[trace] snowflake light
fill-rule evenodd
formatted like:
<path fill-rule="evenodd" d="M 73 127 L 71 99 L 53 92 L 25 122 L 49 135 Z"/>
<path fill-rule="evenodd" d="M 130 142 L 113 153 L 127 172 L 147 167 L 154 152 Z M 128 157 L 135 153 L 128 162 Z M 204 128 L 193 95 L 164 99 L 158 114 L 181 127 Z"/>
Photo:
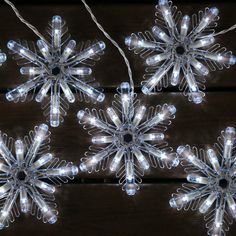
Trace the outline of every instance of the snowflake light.
<path fill-rule="evenodd" d="M 71 163 L 67 163 L 58 159 L 53 157 L 52 153 L 46 153 L 49 149 L 49 136 L 48 125 L 42 124 L 37 127 L 36 126 L 34 131 L 30 131 L 29 136 L 24 137 L 24 141 L 19 139 L 15 141 L 15 151 L 12 153 L 13 140 L 12 138 L 8 138 L 6 134 L 1 134 L 0 139 L 0 197 L 1 201 L 0 208 L 0 229 L 2 229 L 9 226 L 9 223 L 14 221 L 16 217 L 20 217 L 20 212 L 25 213 L 30 213 L 37 216 L 38 219 L 42 219 L 44 223 L 54 224 L 57 220 L 57 212 L 53 194 L 56 190 L 55 185 L 60 185 L 60 183 L 65 183 L 75 175 L 78 173 L 78 168 Z"/>
<path fill-rule="evenodd" d="M 22 84 L 6 94 L 6 98 L 10 101 L 24 101 L 29 91 L 38 92 L 34 99 L 38 102 L 46 101 L 43 106 L 45 110 L 44 115 L 49 116 L 50 126 L 57 127 L 63 119 L 62 117 L 66 115 L 66 111 L 68 108 L 68 103 L 74 103 L 75 97 L 73 90 L 78 91 L 80 96 L 80 100 L 85 99 L 84 96 L 85 95 L 94 100 L 100 102 L 104 100 L 104 94 L 90 84 L 95 79 L 91 79 L 92 68 L 90 68 L 94 63 L 95 61 L 99 60 L 99 56 L 105 48 L 105 44 L 102 41 L 94 43 L 88 42 L 80 44 L 78 53 L 75 49 L 77 43 L 73 40 L 69 40 L 67 33 L 68 31 L 65 23 L 60 16 L 54 16 L 48 30 L 48 33 L 51 39 L 51 43 L 49 46 L 44 40 L 37 40 L 37 48 L 34 44 L 31 51 L 29 43 L 18 43 L 12 40 L 8 42 L 7 46 L 15 55 L 15 59 L 22 59 L 20 65 L 25 65 L 20 70 L 21 74 L 28 76 L 28 81 Z"/>
<path fill-rule="evenodd" d="M 194 148 L 190 148 L 188 145 L 179 147 L 177 151 L 180 156 L 183 160 L 182 165 L 186 167 L 185 170 L 188 174 L 187 179 L 191 184 L 183 184 L 183 187 L 177 190 L 177 194 L 173 194 L 173 197 L 170 201 L 170 206 L 174 208 L 187 210 L 191 208 L 193 210 L 199 210 L 200 213 L 205 214 L 205 219 L 207 222 L 206 226 L 208 229 L 208 235 L 215 236 L 221 236 L 225 235 L 225 232 L 229 230 L 229 226 L 233 223 L 232 218 L 236 219 L 236 177 L 235 139 L 236 137 L 236 132 L 234 128 L 230 127 L 223 131 L 213 149 L 209 148 L 206 150 Z"/>
<path fill-rule="evenodd" d="M 90 111 L 90 109 L 80 110 L 77 115 L 80 124 L 83 124 L 85 129 L 89 129 L 89 134 L 93 136 L 91 142 L 95 145 L 90 147 L 90 151 L 87 152 L 80 165 L 80 170 L 90 172 L 101 169 L 105 170 L 108 166 L 111 172 L 116 172 L 116 176 L 120 179 L 119 182 L 128 195 L 134 195 L 138 189 L 145 171 L 149 170 L 151 166 L 163 168 L 165 167 L 169 168 L 177 166 L 179 162 L 176 155 L 164 140 L 164 132 L 167 128 L 177 109 L 172 105 L 167 105 L 152 107 L 148 109 L 137 100 L 133 94 L 129 83 L 123 82 L 120 86 L 111 107 L 107 108 L 105 112 L 101 110 L 98 111 L 94 109 Z"/>
<path fill-rule="evenodd" d="M 209 72 L 218 69 L 222 70 L 224 67 L 228 68 L 236 63 L 236 58 L 229 52 L 218 44 L 214 44 L 215 40 L 214 35 L 214 29 L 217 25 L 219 9 L 215 8 L 206 8 L 204 12 L 200 10 L 198 14 L 194 14 L 191 18 L 187 15 L 183 16 L 181 12 L 167 0 L 159 0 L 159 3 L 156 7 L 157 10 L 156 15 L 156 25 L 152 28 L 152 32 L 147 31 L 133 34 L 125 40 L 126 45 L 137 54 L 146 60 L 147 69 L 142 84 L 142 93 L 149 94 L 156 91 L 160 91 L 164 87 L 168 87 L 170 83 L 173 86 L 179 86 L 179 90 L 183 92 L 185 96 L 188 96 L 188 100 L 198 104 L 202 102 L 205 94 L 201 91 L 205 89 L 203 77 L 209 74 Z"/>

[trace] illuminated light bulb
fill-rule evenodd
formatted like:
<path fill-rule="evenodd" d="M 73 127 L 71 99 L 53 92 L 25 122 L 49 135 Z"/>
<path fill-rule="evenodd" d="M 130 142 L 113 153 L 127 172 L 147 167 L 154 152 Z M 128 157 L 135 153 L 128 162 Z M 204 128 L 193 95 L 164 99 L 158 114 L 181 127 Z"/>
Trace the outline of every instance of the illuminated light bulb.
<path fill-rule="evenodd" d="M 13 51 L 19 54 L 26 59 L 29 60 L 33 62 L 38 62 L 40 65 L 39 59 L 40 61 L 40 57 L 28 49 L 19 44 L 12 40 L 10 40 L 7 45 L 8 48 Z"/>
<path fill-rule="evenodd" d="M 230 210 L 231 214 L 233 218 L 236 218 L 236 204 L 234 198 L 229 194 L 227 194 L 226 198 L 228 206 Z"/>
<path fill-rule="evenodd" d="M 10 170 L 9 166 L 6 165 L 2 162 L 0 162 L 0 171 L 7 173 L 11 172 L 10 171 Z"/>
<path fill-rule="evenodd" d="M 164 140 L 165 137 L 163 133 L 149 133 L 147 134 L 143 134 L 141 137 L 142 140 L 147 141 L 160 141 Z"/>
<path fill-rule="evenodd" d="M 50 62 L 52 61 L 52 54 L 51 56 L 50 51 L 48 45 L 42 40 L 38 40 L 37 43 L 37 45 L 40 51 L 44 58 Z"/>
<path fill-rule="evenodd" d="M 78 167 L 74 165 L 69 165 L 71 166 L 66 166 L 58 168 L 52 169 L 47 170 L 46 172 L 47 176 L 72 176 L 77 175 L 79 170 L 78 171 Z"/>
<path fill-rule="evenodd" d="M 94 99 L 99 102 L 100 102 L 104 101 L 105 97 L 105 95 L 101 92 L 100 92 L 96 89 L 89 85 L 83 82 L 78 80 L 79 81 L 76 81 L 74 85 L 76 88 L 84 93 L 88 96 Z"/>
<path fill-rule="evenodd" d="M 137 159 L 137 160 L 142 168 L 142 169 L 147 170 L 151 167 L 150 166 L 148 162 L 142 153 L 138 148 L 133 148 L 133 152 L 135 156 Z"/>
<path fill-rule="evenodd" d="M 229 172 L 231 177 L 235 176 L 236 174 L 236 162 L 233 162 L 235 163 L 231 166 L 230 171 L 231 172 Z"/>
<path fill-rule="evenodd" d="M 158 27 L 156 26 L 155 25 L 152 29 L 153 34 L 160 39 L 165 42 L 171 44 L 173 43 L 172 39 L 163 31 Z"/>
<path fill-rule="evenodd" d="M 207 156 L 214 170 L 219 174 L 220 172 L 220 165 L 218 159 L 214 150 L 212 149 L 208 149 L 207 152 Z"/>
<path fill-rule="evenodd" d="M 187 35 L 189 29 L 190 21 L 190 17 L 187 15 L 185 15 L 182 19 L 180 28 L 181 28 L 180 32 L 181 40 L 184 40 Z"/>
<path fill-rule="evenodd" d="M 15 143 L 15 151 L 17 159 L 18 162 L 21 163 L 24 161 L 24 145 L 22 141 L 20 140 L 16 140 Z"/>
<path fill-rule="evenodd" d="M 53 16 L 52 21 L 52 39 L 53 47 L 58 48 L 60 48 L 61 42 L 61 37 L 62 31 L 61 33 L 62 27 L 62 18 L 59 16 Z"/>
<path fill-rule="evenodd" d="M 205 169 L 206 166 L 205 163 L 200 160 L 193 154 L 189 148 L 183 146 L 179 146 L 177 150 L 177 153 L 183 158 L 187 161 L 189 162 L 200 169 Z"/>
<path fill-rule="evenodd" d="M 146 125 L 150 127 L 154 126 L 165 120 L 170 118 L 170 117 L 176 113 L 176 109 L 175 106 L 171 105 L 166 105 L 168 106 L 163 107 L 161 111 L 154 116 L 153 118 L 148 121 L 147 121 Z"/>
<path fill-rule="evenodd" d="M 23 67 L 20 69 L 20 73 L 23 75 L 37 75 L 42 74 L 46 72 L 44 68 L 38 67 Z"/>
<path fill-rule="evenodd" d="M 126 118 L 129 112 L 131 99 L 131 93 L 130 95 L 131 90 L 130 85 L 128 82 L 125 82 L 121 83 L 120 87 L 121 95 L 122 109 L 124 113 L 124 114 Z"/>
<path fill-rule="evenodd" d="M 136 111 L 133 121 L 133 125 L 136 127 L 138 126 L 144 117 L 146 111 L 146 107 L 144 106 L 139 106 Z"/>
<path fill-rule="evenodd" d="M 60 123 L 60 109 L 59 96 L 58 98 L 57 94 L 53 94 L 55 95 L 51 95 L 51 99 L 50 116 L 50 125 L 53 127 L 58 127 Z"/>
<path fill-rule="evenodd" d="M 166 65 L 163 65 L 153 76 L 149 78 L 143 86 L 142 88 L 142 92 L 145 94 L 150 94 L 151 92 L 154 88 L 168 71 L 170 70 L 172 66 L 172 62 L 170 62 Z"/>
<path fill-rule="evenodd" d="M 71 67 L 73 68 L 68 68 L 66 71 L 66 73 L 69 73 L 71 75 L 80 75 L 78 76 L 90 75 L 92 73 L 92 69 L 88 67 Z"/>
<path fill-rule="evenodd" d="M 132 161 L 128 160 L 126 163 L 126 179 L 125 190 L 127 194 L 127 195 L 131 196 L 135 195 L 135 194 L 137 190 L 137 188 L 135 182 L 134 171 L 134 167 Z"/>
<path fill-rule="evenodd" d="M 82 61 L 87 59 L 101 52 L 105 49 L 105 43 L 101 41 L 93 45 L 94 46 L 89 47 L 77 55 L 76 58 L 77 61 Z"/>
<path fill-rule="evenodd" d="M 72 40 L 70 40 L 64 50 L 61 57 L 59 62 L 61 63 L 65 62 L 68 58 L 73 52 L 73 51 L 76 46 L 76 41 Z"/>
<path fill-rule="evenodd" d="M 51 80 L 47 80 L 47 82 L 43 85 L 35 98 L 36 102 L 42 102 L 43 100 L 46 96 L 48 92 L 51 87 L 52 83 Z"/>
<path fill-rule="evenodd" d="M 194 30 L 195 35 L 196 34 L 199 33 L 205 29 L 211 22 L 215 20 L 215 19 L 218 15 L 219 14 L 219 10 L 215 7 L 211 8 L 205 13 L 205 14 L 199 24 Z"/>
<path fill-rule="evenodd" d="M 199 196 L 199 191 L 192 191 L 192 192 L 185 194 L 180 195 L 176 197 L 170 199 L 169 203 L 172 208 L 180 208 L 185 204 Z"/>
<path fill-rule="evenodd" d="M 41 211 L 43 215 L 46 219 L 49 224 L 53 224 L 57 221 L 57 217 L 56 216 L 52 211 L 51 209 L 41 197 L 37 196 L 35 196 L 35 201 Z"/>
<path fill-rule="evenodd" d="M 130 47 L 145 48 L 150 49 L 154 49 L 158 47 L 158 46 L 155 42 L 151 42 L 135 38 L 137 37 L 126 37 L 125 40 L 125 44 Z"/>
<path fill-rule="evenodd" d="M 1 53 L 0 51 L 0 65 L 4 63 L 6 61 L 7 57 L 5 53 Z"/>
<path fill-rule="evenodd" d="M 208 178 L 193 174 L 189 174 L 187 177 L 187 179 L 189 182 L 201 184 L 208 184 L 209 180 L 208 182 Z"/>
<path fill-rule="evenodd" d="M 35 180 L 31 182 L 37 187 L 46 192 L 51 194 L 55 192 L 55 187 L 47 183 L 40 180 Z"/>
<path fill-rule="evenodd" d="M 121 161 L 124 154 L 125 153 L 123 148 L 119 149 L 121 150 L 118 150 L 111 162 L 109 169 L 113 172 L 117 170 L 118 166 L 119 166 Z"/>
<path fill-rule="evenodd" d="M 121 121 L 114 109 L 112 107 L 108 107 L 106 111 L 109 117 L 116 126 L 118 129 L 121 125 Z"/>
<path fill-rule="evenodd" d="M 159 5 L 161 12 L 163 16 L 163 17 L 167 23 L 168 25 L 171 29 L 175 27 L 175 24 L 173 19 L 171 10 L 169 5 L 168 0 L 159 0 Z"/>
<path fill-rule="evenodd" d="M 210 45 L 214 43 L 215 42 L 215 38 L 213 37 L 209 37 L 193 42 L 190 46 L 190 47 L 195 49 L 205 47 Z"/>
<path fill-rule="evenodd" d="M 217 197 L 217 193 L 216 192 L 212 192 L 207 198 L 207 199 L 204 200 L 199 207 L 199 212 L 203 214 L 204 214 L 208 211 L 215 201 Z"/>
<path fill-rule="evenodd" d="M 179 62 L 175 63 L 175 64 L 173 68 L 173 71 L 171 77 L 171 85 L 175 86 L 179 84 L 180 70 L 180 62 Z"/>
<path fill-rule="evenodd" d="M 29 202 L 27 194 L 27 189 L 26 191 L 25 187 L 21 187 L 20 190 L 20 204 L 21 212 L 26 213 L 29 211 Z"/>
<path fill-rule="evenodd" d="M 75 97 L 72 92 L 70 88 L 66 82 L 64 80 L 60 79 L 60 86 L 66 98 L 69 103 L 74 103 L 75 101 Z"/>
<path fill-rule="evenodd" d="M 111 143 L 113 142 L 113 137 L 111 136 L 94 136 L 92 139 L 92 143 L 96 144 L 100 144 Z"/>
<path fill-rule="evenodd" d="M 214 222 L 214 227 L 219 228 L 222 226 L 223 222 L 223 214 L 224 212 L 222 208 L 220 207 L 216 210 Z"/>
<path fill-rule="evenodd" d="M 2 198 L 4 194 L 8 192 L 12 187 L 12 184 L 10 182 L 6 182 L 4 185 L 0 186 L 0 197 Z"/>
<path fill-rule="evenodd" d="M 147 65 L 152 66 L 158 65 L 159 63 L 160 62 L 170 57 L 171 55 L 171 53 L 160 53 L 162 54 L 155 55 L 151 57 L 148 57 L 146 60 Z"/>
<path fill-rule="evenodd" d="M 31 168 L 34 169 L 38 169 L 49 162 L 53 159 L 53 155 L 49 153 L 46 154 L 42 156 L 35 162 L 31 165 Z"/>
<path fill-rule="evenodd" d="M 199 88 L 194 77 L 192 73 L 187 72 L 186 75 L 186 79 L 190 92 L 191 97 L 194 103 L 196 104 L 200 104 L 203 100 L 203 95 L 204 94 L 200 93 Z"/>
<path fill-rule="evenodd" d="M 199 74 L 205 76 L 209 74 L 209 71 L 206 66 L 205 67 L 202 63 L 195 59 L 192 59 L 191 62 L 192 65 L 196 70 Z"/>
<path fill-rule="evenodd" d="M 235 142 L 235 135 L 236 133 L 234 128 L 232 127 L 227 127 L 225 131 L 224 138 L 224 158 L 227 159 L 231 158 L 232 154 L 233 145 Z"/>
<path fill-rule="evenodd" d="M 86 161 L 86 162 L 81 163 L 79 167 L 81 171 L 86 172 L 84 171 L 88 171 L 91 167 L 92 168 L 101 161 L 102 161 L 105 156 L 107 155 L 107 151 L 103 151 L 99 153 L 98 153 L 93 156 L 88 158 Z"/>

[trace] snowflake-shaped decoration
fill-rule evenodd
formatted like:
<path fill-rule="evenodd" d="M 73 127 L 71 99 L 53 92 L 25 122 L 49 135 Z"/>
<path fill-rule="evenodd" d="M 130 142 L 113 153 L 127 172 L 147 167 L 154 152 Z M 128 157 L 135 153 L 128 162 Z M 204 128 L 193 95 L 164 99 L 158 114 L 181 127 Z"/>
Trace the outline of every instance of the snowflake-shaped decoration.
<path fill-rule="evenodd" d="M 116 176 L 120 179 L 119 182 L 128 195 L 134 195 L 139 188 L 144 171 L 150 170 L 150 166 L 163 168 L 165 167 L 169 168 L 177 166 L 179 162 L 176 155 L 164 140 L 164 136 L 163 132 L 167 129 L 167 125 L 170 125 L 170 120 L 173 119 L 176 109 L 173 105 L 167 105 L 152 107 L 148 109 L 137 100 L 133 94 L 129 83 L 123 82 L 120 86 L 111 107 L 107 108 L 106 113 L 102 110 L 91 110 L 87 109 L 79 111 L 77 115 L 80 124 L 83 124 L 85 129 L 89 129 L 89 134 L 93 136 L 91 142 L 95 145 L 90 147 L 90 151 L 86 153 L 84 158 L 81 159 L 80 170 L 85 171 L 92 172 L 93 170 L 97 171 L 101 169 L 105 170 L 109 166 L 110 172 L 116 172 Z"/>
<path fill-rule="evenodd" d="M 194 184 L 183 184 L 183 186 L 177 190 L 177 194 L 173 194 L 173 197 L 170 201 L 170 206 L 174 208 L 187 210 L 191 209 L 196 211 L 198 209 L 200 213 L 205 214 L 206 226 L 208 229 L 208 235 L 215 236 L 221 236 L 225 235 L 225 232 L 229 230 L 229 226 L 233 223 L 231 218 L 236 218 L 236 177 L 235 179 L 236 171 L 235 144 L 236 132 L 234 128 L 228 126 L 218 139 L 218 142 L 214 145 L 214 149 L 210 148 L 206 150 L 201 149 L 199 150 L 195 147 L 191 148 L 190 146 L 180 146 L 177 150 L 178 153 L 183 160 L 181 163 L 185 168 L 186 173 L 188 173 L 187 180 Z"/>
<path fill-rule="evenodd" d="M 9 226 L 9 223 L 14 221 L 16 217 L 20 217 L 20 212 L 25 213 L 30 213 L 37 216 L 38 219 L 42 219 L 44 223 L 54 224 L 57 220 L 57 212 L 53 194 L 56 190 L 55 185 L 59 185 L 66 182 L 78 173 L 78 168 L 70 162 L 62 161 L 53 157 L 52 153 L 46 153 L 49 149 L 49 136 L 48 125 L 42 124 L 37 127 L 36 126 L 34 131 L 30 131 L 29 136 L 26 136 L 23 141 L 19 139 L 15 141 L 15 152 L 12 152 L 13 142 L 13 138 L 8 138 L 6 134 L 0 134 L 0 184 L 0 229 L 2 229 Z"/>
<path fill-rule="evenodd" d="M 78 53 L 75 49 L 77 43 L 73 40 L 69 40 L 68 30 L 64 22 L 60 16 L 54 16 L 48 30 L 47 31 L 51 40 L 51 46 L 42 40 L 37 40 L 37 48 L 33 43 L 31 47 L 27 42 L 18 43 L 12 40 L 8 42 L 7 46 L 15 55 L 15 59 L 22 59 L 19 64 L 25 66 L 20 69 L 21 74 L 28 76 L 29 80 L 7 93 L 6 98 L 10 101 L 24 101 L 29 91 L 38 92 L 34 99 L 38 102 L 42 102 L 44 99 L 43 109 L 45 109 L 44 115 L 49 116 L 50 126 L 57 127 L 63 119 L 62 117 L 66 115 L 66 110 L 69 108 L 68 103 L 74 103 L 75 99 L 74 90 L 79 92 L 79 96 L 81 101 L 84 99 L 88 101 L 86 96 L 94 101 L 100 102 L 104 100 L 105 95 L 93 86 L 98 86 L 98 84 L 91 84 L 94 80 L 91 76 L 92 70 L 90 66 L 94 65 L 95 61 L 99 60 L 99 56 L 105 48 L 105 43 L 101 41 L 93 43 L 89 41 L 80 43 L 78 46 Z"/>
<path fill-rule="evenodd" d="M 232 54 L 218 44 L 214 44 L 214 29 L 217 25 L 219 9 L 215 8 L 206 8 L 204 12 L 200 11 L 191 18 L 187 15 L 182 17 L 182 13 L 178 11 L 176 6 L 172 6 L 172 2 L 168 2 L 168 0 L 159 0 L 159 5 L 156 6 L 156 25 L 152 28 L 152 32 L 148 31 L 133 34 L 125 40 L 126 45 L 137 54 L 146 60 L 147 67 L 142 84 L 142 93 L 149 94 L 156 91 L 160 91 L 164 87 L 168 87 L 170 83 L 173 86 L 179 86 L 179 90 L 186 96 L 188 96 L 188 100 L 198 104 L 202 102 L 205 95 L 201 90 L 205 89 L 204 83 L 205 81 L 204 76 L 208 75 L 210 70 L 214 72 L 217 68 L 221 70 L 225 67 L 228 68 L 236 62 L 236 58 Z"/>

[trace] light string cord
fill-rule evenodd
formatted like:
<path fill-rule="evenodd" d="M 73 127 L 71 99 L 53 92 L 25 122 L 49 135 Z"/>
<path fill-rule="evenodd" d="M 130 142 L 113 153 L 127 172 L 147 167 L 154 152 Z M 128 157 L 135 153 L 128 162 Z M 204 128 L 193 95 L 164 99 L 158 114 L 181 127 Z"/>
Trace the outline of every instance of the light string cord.
<path fill-rule="evenodd" d="M 46 43 L 49 45 L 49 43 L 44 37 L 38 30 L 37 28 L 24 19 L 21 15 L 18 10 L 12 2 L 8 0 L 4 0 L 4 2 L 8 4 L 12 9 L 19 20 L 23 23 L 30 29 L 41 39 Z"/>
<path fill-rule="evenodd" d="M 81 0 L 84 5 L 86 9 L 89 13 L 92 19 L 99 29 L 104 35 L 118 50 L 122 57 L 123 57 L 128 70 L 129 80 L 130 78 L 130 84 L 132 91 L 133 94 L 134 90 L 134 84 L 132 76 L 132 72 L 131 67 L 129 61 L 126 56 L 124 52 L 120 47 L 117 42 L 113 39 L 111 37 L 104 29 L 101 24 L 97 21 L 97 19 L 93 13 L 91 9 L 88 5 L 85 0 Z"/>

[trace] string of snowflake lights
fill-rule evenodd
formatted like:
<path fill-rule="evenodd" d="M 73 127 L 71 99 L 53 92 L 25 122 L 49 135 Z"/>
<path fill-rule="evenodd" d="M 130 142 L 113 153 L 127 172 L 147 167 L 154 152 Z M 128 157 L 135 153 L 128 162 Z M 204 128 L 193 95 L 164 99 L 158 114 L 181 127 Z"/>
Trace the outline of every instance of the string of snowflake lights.
<path fill-rule="evenodd" d="M 202 102 L 205 94 L 201 91 L 205 89 L 204 83 L 205 81 L 204 76 L 208 75 L 210 71 L 221 70 L 235 64 L 236 58 L 232 54 L 219 44 L 214 44 L 216 34 L 214 28 L 217 28 L 218 15 L 219 11 L 216 7 L 210 8 L 206 8 L 205 11 L 201 11 L 191 17 L 187 15 L 183 16 L 181 12 L 177 10 L 177 7 L 172 5 L 172 2 L 167 0 L 159 0 L 159 4 L 156 7 L 156 25 L 152 28 L 152 32 L 148 31 L 135 33 L 125 39 L 125 43 L 135 54 L 139 54 L 146 62 L 146 72 L 144 76 L 144 81 L 142 81 L 142 92 L 145 94 L 150 94 L 170 85 L 175 86 L 179 85 L 179 89 L 186 96 L 188 96 L 188 100 L 198 104 Z"/>
<path fill-rule="evenodd" d="M 12 138 L 8 138 L 6 134 L 1 133 L 0 138 L 0 212 L 0 229 L 2 229 L 9 226 L 9 223 L 14 221 L 16 217 L 20 217 L 20 212 L 25 213 L 30 213 L 37 216 L 38 219 L 42 219 L 44 223 L 54 224 L 57 220 L 57 212 L 53 194 L 56 190 L 55 185 L 59 185 L 66 182 L 78 173 L 78 168 L 70 162 L 62 161 L 53 157 L 52 153 L 47 153 L 50 147 L 49 146 L 50 139 L 49 138 L 50 133 L 47 125 L 41 124 L 32 131 L 22 140 L 20 139 L 16 140 L 14 144 Z M 14 153 L 12 150 L 14 145 L 15 148 Z"/>
<path fill-rule="evenodd" d="M 228 127 L 224 132 L 223 130 L 218 140 L 213 149 L 209 148 L 206 150 L 194 148 L 190 148 L 190 146 L 180 146 L 177 150 L 178 153 L 183 160 L 181 163 L 185 168 L 186 173 L 188 173 L 187 179 L 191 184 L 183 184 L 182 188 L 179 188 L 170 201 L 170 206 L 174 208 L 187 210 L 191 209 L 196 210 L 198 209 L 200 213 L 205 214 L 206 226 L 208 229 L 208 235 L 215 236 L 221 236 L 225 235 L 225 232 L 229 230 L 229 226 L 233 223 L 232 218 L 236 219 L 236 202 L 235 204 L 236 196 L 236 171 L 235 144 L 236 132 L 234 128 Z"/>
<path fill-rule="evenodd" d="M 110 172 L 116 172 L 116 176 L 120 179 L 119 182 L 128 195 L 134 195 L 138 189 L 145 171 L 148 171 L 151 167 L 169 168 L 177 166 L 179 162 L 176 155 L 164 140 L 164 132 L 171 123 L 170 120 L 173 119 L 176 109 L 173 105 L 166 105 L 147 108 L 139 103 L 141 102 L 136 99 L 136 95 L 132 96 L 131 88 L 129 83 L 123 82 L 117 90 L 119 92 L 114 97 L 115 99 L 112 104 L 112 107 L 108 107 L 105 112 L 100 110 L 90 109 L 80 110 L 77 115 L 80 124 L 84 125 L 84 129 L 89 130 L 89 134 L 92 135 L 92 141 L 93 145 L 90 147 L 90 151 L 86 153 L 84 158 L 81 159 L 80 170 L 89 172 L 102 170 L 106 170 L 109 165 Z"/>
<path fill-rule="evenodd" d="M 68 103 L 74 103 L 75 99 L 74 90 L 79 92 L 80 100 L 86 99 L 86 96 L 92 99 L 93 101 L 102 102 L 105 96 L 102 92 L 95 88 L 96 84 L 92 84 L 95 79 L 91 77 L 92 71 L 91 67 L 97 61 L 105 48 L 105 43 L 101 41 L 96 43 L 89 41 L 80 43 L 78 46 L 78 52 L 76 52 L 76 42 L 68 37 L 68 30 L 64 22 L 60 16 L 54 16 L 47 31 L 51 40 L 50 46 L 48 43 L 41 39 L 37 41 L 37 47 L 33 43 L 31 47 L 30 44 L 24 41 L 18 43 L 12 40 L 8 42 L 7 46 L 15 54 L 15 59 L 19 60 L 19 64 L 24 66 L 20 69 L 20 73 L 28 77 L 28 81 L 20 85 L 6 94 L 7 100 L 16 102 L 20 100 L 24 102 L 28 94 L 31 90 L 33 93 L 37 92 L 35 98 L 36 102 L 43 102 L 44 115 L 49 117 L 50 125 L 54 127 L 58 127 L 63 118 L 66 114 L 66 111 L 69 107 Z"/>

